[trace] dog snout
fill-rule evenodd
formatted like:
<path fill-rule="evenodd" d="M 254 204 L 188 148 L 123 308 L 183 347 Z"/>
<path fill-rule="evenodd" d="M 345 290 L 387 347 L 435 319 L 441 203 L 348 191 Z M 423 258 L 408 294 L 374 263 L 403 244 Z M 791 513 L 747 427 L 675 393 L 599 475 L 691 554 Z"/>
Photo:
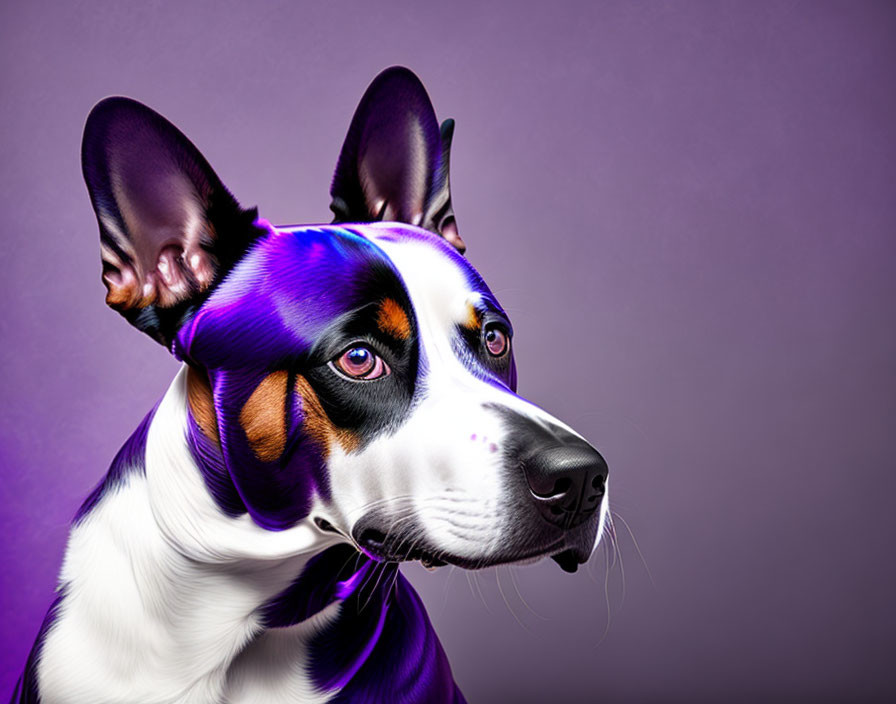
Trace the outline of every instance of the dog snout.
<path fill-rule="evenodd" d="M 500 416 L 507 434 L 505 454 L 516 477 L 520 467 L 525 478 L 525 486 L 520 487 L 534 502 L 540 514 L 547 522 L 564 530 L 572 529 L 594 519 L 596 526 L 606 488 L 609 469 L 604 457 L 587 441 L 567 427 L 540 412 L 535 415 L 525 414 L 492 402 L 484 407 Z"/>
<path fill-rule="evenodd" d="M 577 439 L 568 443 L 540 448 L 530 452 L 523 459 L 523 468 L 531 495 L 541 514 L 548 522 L 567 529 L 580 525 L 593 516 L 598 509 L 606 489 L 606 481 L 609 470 L 606 462 L 599 452 L 583 441 Z"/>

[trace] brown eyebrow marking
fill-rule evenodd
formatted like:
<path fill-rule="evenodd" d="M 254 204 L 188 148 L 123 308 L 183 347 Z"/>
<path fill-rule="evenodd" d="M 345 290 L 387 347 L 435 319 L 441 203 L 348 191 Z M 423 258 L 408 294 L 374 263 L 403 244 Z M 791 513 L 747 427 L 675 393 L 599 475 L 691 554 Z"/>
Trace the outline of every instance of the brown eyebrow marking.
<path fill-rule="evenodd" d="M 270 374 L 261 381 L 244 405 L 239 418 L 251 448 L 258 459 L 264 462 L 274 462 L 282 456 L 287 444 L 286 409 L 289 375 L 288 371 L 278 371 Z M 317 444 L 325 459 L 333 442 L 338 443 L 346 453 L 352 452 L 360 447 L 360 439 L 351 431 L 336 427 L 328 417 L 316 393 L 305 377 L 297 375 L 294 388 L 301 398 L 302 432 Z"/>
<path fill-rule="evenodd" d="M 463 327 L 473 331 L 476 331 L 480 329 L 482 322 L 482 316 L 480 311 L 471 303 L 467 304 L 468 309 L 467 320 L 463 323 Z"/>
<path fill-rule="evenodd" d="M 332 442 L 337 442 L 347 454 L 355 450 L 360 446 L 360 440 L 357 435 L 350 431 L 342 428 L 337 428 L 328 417 L 316 393 L 306 378 L 302 376 L 296 376 L 295 389 L 302 399 L 302 432 L 312 439 L 319 447 L 326 460 Z"/>
<path fill-rule="evenodd" d="M 264 378 L 255 389 L 241 410 L 239 421 L 245 432 L 250 446 L 258 459 L 264 462 L 273 462 L 281 457 L 286 446 L 287 437 L 286 418 L 286 398 L 289 372 L 283 371 L 276 371 Z"/>
<path fill-rule="evenodd" d="M 190 411 L 198 426 L 205 436 L 216 443 L 220 444 L 220 439 L 212 391 L 206 374 L 190 366 L 187 371 L 187 397 Z"/>
<path fill-rule="evenodd" d="M 387 298 L 382 301 L 379 307 L 377 318 L 377 324 L 380 330 L 398 339 L 405 340 L 409 338 L 411 333 L 410 322 L 406 313 L 402 307 L 393 299 Z"/>

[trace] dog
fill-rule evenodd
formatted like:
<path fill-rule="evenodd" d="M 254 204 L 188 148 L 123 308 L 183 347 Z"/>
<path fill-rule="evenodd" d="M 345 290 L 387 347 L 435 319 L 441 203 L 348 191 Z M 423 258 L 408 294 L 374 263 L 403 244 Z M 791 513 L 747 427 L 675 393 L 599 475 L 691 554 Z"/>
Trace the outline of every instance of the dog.
<path fill-rule="evenodd" d="M 334 221 L 327 225 L 276 227 L 238 204 L 194 145 L 165 118 L 136 101 L 116 96 L 99 102 L 88 116 L 82 146 L 83 172 L 99 226 L 106 302 L 131 324 L 168 348 L 183 365 L 170 387 L 117 454 L 107 475 L 86 499 L 73 521 L 56 594 L 13 695 L 13 702 L 231 702 L 464 702 L 419 597 L 398 569 L 403 560 L 473 569 L 552 557 L 567 572 L 588 560 L 603 531 L 607 514 L 607 463 L 597 450 L 567 425 L 517 395 L 511 321 L 464 254 L 449 191 L 449 158 L 454 122 L 439 123 L 420 79 L 407 69 L 393 66 L 376 77 L 360 101 L 339 156 L 330 192 Z"/>

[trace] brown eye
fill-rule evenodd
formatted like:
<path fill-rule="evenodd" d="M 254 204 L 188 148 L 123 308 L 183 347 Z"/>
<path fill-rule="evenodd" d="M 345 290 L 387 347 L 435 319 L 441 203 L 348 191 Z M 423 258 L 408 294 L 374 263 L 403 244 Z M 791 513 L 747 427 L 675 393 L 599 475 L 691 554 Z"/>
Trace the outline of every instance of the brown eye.
<path fill-rule="evenodd" d="M 490 355 L 494 357 L 501 357 L 509 351 L 510 341 L 508 335 L 500 328 L 494 325 L 490 325 L 486 327 L 484 338 L 486 347 Z"/>
<path fill-rule="evenodd" d="M 346 350 L 335 360 L 331 364 L 335 366 L 338 371 L 353 379 L 371 380 L 383 377 L 390 373 L 390 369 L 383 359 L 367 346 L 357 345 Z"/>

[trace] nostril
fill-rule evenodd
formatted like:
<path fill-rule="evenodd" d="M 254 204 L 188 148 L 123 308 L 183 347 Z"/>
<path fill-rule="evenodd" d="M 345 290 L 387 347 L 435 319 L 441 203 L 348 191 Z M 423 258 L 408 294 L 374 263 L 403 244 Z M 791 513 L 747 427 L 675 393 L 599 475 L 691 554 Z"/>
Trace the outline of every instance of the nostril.
<path fill-rule="evenodd" d="M 594 489 L 598 490 L 603 491 L 604 479 L 603 474 L 597 474 L 592 480 L 591 485 Z"/>
<path fill-rule="evenodd" d="M 553 496 L 558 496 L 564 494 L 569 491 L 573 483 L 571 478 L 567 477 L 561 477 L 555 481 L 553 488 L 550 495 Z"/>

